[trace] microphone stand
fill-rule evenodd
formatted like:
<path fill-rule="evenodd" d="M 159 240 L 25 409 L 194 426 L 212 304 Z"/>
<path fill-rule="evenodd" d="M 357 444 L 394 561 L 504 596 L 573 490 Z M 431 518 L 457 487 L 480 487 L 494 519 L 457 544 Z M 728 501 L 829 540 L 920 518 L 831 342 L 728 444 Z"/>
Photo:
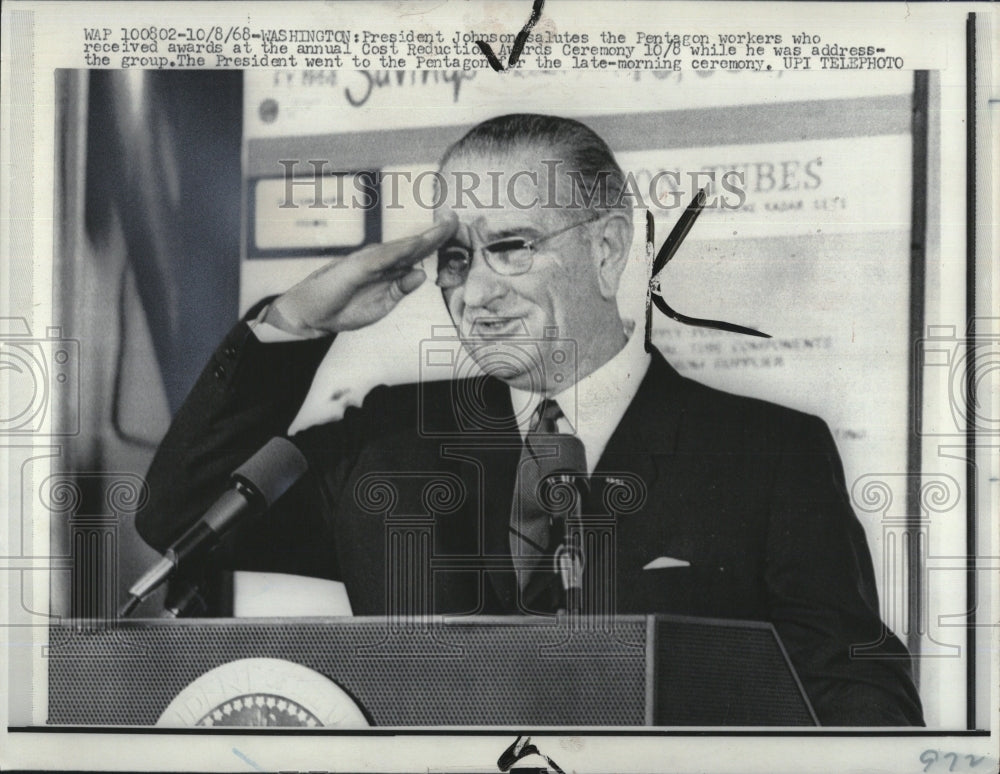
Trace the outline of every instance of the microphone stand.
<path fill-rule="evenodd" d="M 198 612 L 205 612 L 208 608 L 208 604 L 198 583 L 185 580 L 172 583 L 164 603 L 164 608 L 158 617 L 174 619 L 191 615 Z M 118 619 L 129 618 L 143 598 L 136 596 L 132 596 L 119 608 Z"/>
<path fill-rule="evenodd" d="M 160 618 L 174 618 L 185 617 L 195 612 L 208 610 L 208 605 L 201 591 L 200 585 L 192 581 L 185 581 L 178 584 L 176 590 L 171 586 L 164 604 L 164 610 L 161 614 Z"/>
<path fill-rule="evenodd" d="M 550 543 L 558 546 L 554 553 L 554 571 L 559 577 L 563 594 L 563 610 L 575 619 L 582 613 L 583 593 L 584 554 L 580 546 L 581 538 L 579 532 L 572 529 L 574 522 L 578 527 L 582 518 L 582 504 L 587 487 L 586 478 L 579 474 L 562 476 L 562 483 L 573 486 L 576 492 L 576 496 L 571 513 L 553 519 Z"/>

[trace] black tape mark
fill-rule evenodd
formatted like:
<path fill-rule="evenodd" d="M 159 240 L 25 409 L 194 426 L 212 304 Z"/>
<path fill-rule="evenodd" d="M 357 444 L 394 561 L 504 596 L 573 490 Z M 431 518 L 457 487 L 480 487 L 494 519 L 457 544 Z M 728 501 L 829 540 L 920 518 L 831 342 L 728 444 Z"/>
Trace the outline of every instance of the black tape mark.
<path fill-rule="evenodd" d="M 693 326 L 709 328 L 765 338 L 772 338 L 768 333 L 723 321 L 690 317 L 673 310 L 659 294 L 654 292 L 651 299 L 658 309 L 670 318 L 682 323 Z"/>
<path fill-rule="evenodd" d="M 707 199 L 707 190 L 702 187 L 681 216 L 662 246 L 653 262 L 652 277 L 656 277 L 666 264 L 671 260 L 690 231 L 701 212 Z"/>
<path fill-rule="evenodd" d="M 652 321 L 652 292 L 653 278 L 656 272 L 652 272 L 647 283 L 647 289 L 645 309 L 645 338 L 644 345 L 646 353 L 651 353 L 653 348 L 651 339 Z M 647 250 L 652 253 L 654 242 L 654 220 L 651 212 L 647 209 L 646 214 L 646 238 Z"/>
<path fill-rule="evenodd" d="M 545 0 L 535 0 L 530 17 L 516 37 L 508 59 L 507 68 L 505 68 L 488 43 L 484 41 L 476 41 L 477 46 L 487 59 L 492 69 L 499 72 L 515 66 L 521 54 L 532 29 L 540 18 Z"/>
<path fill-rule="evenodd" d="M 501 754 L 497 761 L 499 771 L 508 772 L 515 763 L 530 755 L 537 755 L 544 759 L 550 768 L 558 774 L 566 774 L 552 759 L 540 752 L 536 746 L 530 743 L 530 737 L 518 736 L 516 740 Z"/>
<path fill-rule="evenodd" d="M 490 65 L 495 71 L 499 72 L 505 69 L 489 45 L 483 41 L 476 41 L 476 44 L 487 59 Z"/>
<path fill-rule="evenodd" d="M 681 216 L 654 259 L 647 296 L 647 316 L 646 347 L 648 352 L 651 345 L 651 311 L 649 307 L 650 301 L 666 316 L 676 321 L 692 326 L 703 327 L 765 338 L 772 338 L 769 334 L 757 330 L 726 322 L 686 316 L 672 309 L 663 296 L 657 278 L 659 273 L 674 256 L 703 208 L 707 197 L 706 189 L 702 188 L 695 197 Z M 647 210 L 647 240 L 650 245 L 654 245 L 654 225 L 652 215 Z"/>

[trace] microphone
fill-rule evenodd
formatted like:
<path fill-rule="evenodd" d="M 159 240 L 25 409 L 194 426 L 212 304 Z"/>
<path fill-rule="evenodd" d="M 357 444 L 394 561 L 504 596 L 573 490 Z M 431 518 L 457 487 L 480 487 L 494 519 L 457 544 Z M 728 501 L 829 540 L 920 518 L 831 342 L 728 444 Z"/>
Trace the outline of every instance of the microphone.
<path fill-rule="evenodd" d="M 172 576 L 182 564 L 187 564 L 216 546 L 224 535 L 238 523 L 250 517 L 261 515 L 304 474 L 308 466 L 305 457 L 293 443 L 285 438 L 274 437 L 230 475 L 230 486 L 202 517 L 168 548 L 163 557 L 129 589 L 130 598 L 118 613 L 120 617 L 128 616 L 140 602 Z"/>
<path fill-rule="evenodd" d="M 559 575 L 566 603 L 567 610 L 571 613 L 577 614 L 581 612 L 582 606 L 584 562 L 583 552 L 577 544 L 577 540 L 568 539 L 566 543 L 559 545 L 554 555 L 554 569 Z"/>
<path fill-rule="evenodd" d="M 581 610 L 584 565 L 583 553 L 578 544 L 580 536 L 572 534 L 571 524 L 579 520 L 588 485 L 587 476 L 586 452 L 582 442 L 575 436 L 558 434 L 544 440 L 544 444 L 556 443 L 558 451 L 556 457 L 545 460 L 549 468 L 543 480 L 546 487 L 539 499 L 550 515 L 550 529 L 548 546 L 556 546 L 552 555 L 552 572 L 558 576 L 565 608 L 575 613 Z"/>

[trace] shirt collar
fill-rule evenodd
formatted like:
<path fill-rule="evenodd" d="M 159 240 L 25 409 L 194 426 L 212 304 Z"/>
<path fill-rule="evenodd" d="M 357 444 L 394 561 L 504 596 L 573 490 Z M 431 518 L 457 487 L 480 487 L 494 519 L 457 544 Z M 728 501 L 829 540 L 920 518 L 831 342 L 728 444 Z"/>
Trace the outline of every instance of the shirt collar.
<path fill-rule="evenodd" d="M 624 347 L 612 358 L 600 367 L 562 391 L 550 396 L 559 403 L 564 415 L 559 422 L 559 431 L 576 434 L 583 443 L 587 454 L 588 472 L 592 473 L 611 436 L 634 398 L 651 362 L 650 354 L 645 350 L 643 333 L 633 321 L 626 321 L 626 333 L 629 337 Z M 544 396 L 510 386 L 512 404 L 522 438 L 526 434 L 532 413 Z"/>

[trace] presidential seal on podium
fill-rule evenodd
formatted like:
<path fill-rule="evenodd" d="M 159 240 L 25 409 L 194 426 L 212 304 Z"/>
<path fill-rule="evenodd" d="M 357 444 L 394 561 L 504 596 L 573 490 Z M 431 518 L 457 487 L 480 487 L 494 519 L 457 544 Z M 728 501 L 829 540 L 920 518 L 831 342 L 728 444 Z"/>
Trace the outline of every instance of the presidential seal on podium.
<path fill-rule="evenodd" d="M 320 673 L 296 663 L 274 658 L 253 658 L 233 661 L 219 666 L 201 675 L 185 687 L 170 703 L 156 722 L 159 727 L 241 727 L 358 728 L 370 726 L 367 718 L 352 697 L 332 680 Z"/>

